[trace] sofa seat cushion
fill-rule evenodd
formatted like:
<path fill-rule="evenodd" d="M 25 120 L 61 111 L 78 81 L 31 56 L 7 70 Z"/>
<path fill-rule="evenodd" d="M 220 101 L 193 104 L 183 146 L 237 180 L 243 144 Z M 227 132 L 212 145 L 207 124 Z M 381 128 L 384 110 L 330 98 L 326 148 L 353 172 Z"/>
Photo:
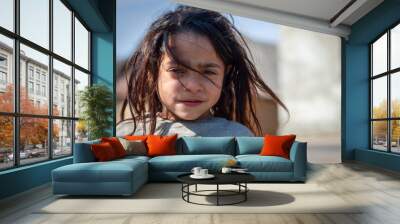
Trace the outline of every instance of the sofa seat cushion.
<path fill-rule="evenodd" d="M 131 155 L 115 160 L 112 161 L 114 162 L 118 161 L 122 162 L 120 161 L 127 162 L 134 161 L 136 160 L 146 162 L 151 158 L 147 156 L 132 155 Z"/>
<path fill-rule="evenodd" d="M 147 172 L 147 163 L 139 159 L 120 159 L 122 160 L 117 160 L 105 162 L 100 162 L 80 163 L 72 164 L 57 168 L 52 173 L 53 177 L 53 181 L 62 182 L 132 182 L 132 177 L 141 172 Z"/>
<path fill-rule="evenodd" d="M 253 172 L 293 172 L 293 163 L 289 160 L 282 157 L 274 156 L 263 156 L 250 154 L 248 155 L 240 155 L 236 156 L 237 161 L 238 160 L 240 167 L 249 169 L 248 170 L 248 171 Z"/>
<path fill-rule="evenodd" d="M 205 168 L 210 170 L 208 171 L 214 172 L 218 171 L 226 164 L 229 159 L 235 159 L 232 155 L 214 154 L 204 154 L 202 155 L 184 155 L 162 156 L 154 157 L 149 160 L 149 170 L 152 172 L 156 171 L 171 172 L 171 171 L 176 172 L 190 172 L 193 167 L 200 167 Z"/>

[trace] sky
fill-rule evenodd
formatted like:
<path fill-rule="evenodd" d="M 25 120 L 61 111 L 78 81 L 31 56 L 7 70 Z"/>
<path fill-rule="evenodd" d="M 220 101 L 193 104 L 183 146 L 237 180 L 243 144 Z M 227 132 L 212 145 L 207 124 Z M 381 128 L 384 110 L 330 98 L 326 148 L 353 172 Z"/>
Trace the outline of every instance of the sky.
<path fill-rule="evenodd" d="M 43 12 L 48 12 L 49 9 L 48 0 L 20 0 L 20 11 L 21 17 L 20 26 L 20 35 L 44 47 L 48 48 L 49 38 L 49 14 Z M 71 60 L 71 21 L 71 12 L 58 0 L 54 0 L 54 27 L 54 42 L 54 51 L 64 57 Z M 76 63 L 86 68 L 88 67 L 88 33 L 83 26 L 79 22 L 75 22 L 76 30 L 76 59 L 75 57 Z M 13 29 L 13 0 L 0 0 L 0 25 L 12 31 Z M 48 64 L 48 56 L 38 52 L 28 47 L 21 47 L 21 50 L 24 50 L 25 54 L 44 64 Z M 0 40 L 5 38 L 0 35 Z"/>

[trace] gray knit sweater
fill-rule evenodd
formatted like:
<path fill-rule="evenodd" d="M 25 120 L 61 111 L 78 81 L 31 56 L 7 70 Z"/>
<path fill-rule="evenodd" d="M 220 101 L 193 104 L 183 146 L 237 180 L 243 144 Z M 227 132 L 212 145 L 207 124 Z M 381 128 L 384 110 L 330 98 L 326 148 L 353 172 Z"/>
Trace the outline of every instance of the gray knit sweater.
<path fill-rule="evenodd" d="M 237 136 L 254 136 L 254 134 L 245 126 L 237 122 L 227 120 L 227 119 L 219 117 L 208 117 L 203 119 L 192 121 L 174 121 L 163 119 L 158 117 L 157 122 L 156 129 L 154 134 L 159 135 L 169 135 L 178 134 L 178 137 L 185 136 L 210 137 Z M 127 120 L 117 125 L 117 131 L 116 135 L 120 137 L 127 135 L 131 135 L 133 130 L 133 120 Z M 138 127 L 133 135 L 141 135 L 145 134 L 141 123 L 137 123 Z M 146 131 L 149 132 L 150 128 L 148 123 L 147 126 Z"/>

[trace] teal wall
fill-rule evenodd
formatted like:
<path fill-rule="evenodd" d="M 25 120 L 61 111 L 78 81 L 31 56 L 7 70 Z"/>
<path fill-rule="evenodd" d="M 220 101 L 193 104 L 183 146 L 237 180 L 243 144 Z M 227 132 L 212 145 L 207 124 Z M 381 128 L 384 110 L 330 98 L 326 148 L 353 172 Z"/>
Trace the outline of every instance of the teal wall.
<path fill-rule="evenodd" d="M 108 33 L 92 33 L 92 71 L 93 75 L 92 80 L 93 83 L 99 83 L 104 84 L 109 87 L 113 94 L 115 96 L 114 79 L 114 57 L 113 53 L 114 49 L 114 40 L 113 42 L 114 36 L 112 32 Z M 110 135 L 115 135 L 115 129 L 114 125 L 109 129 Z M 113 108 L 113 120 L 112 124 L 115 124 L 115 105 Z M 115 97 L 114 98 L 115 103 Z"/>
<path fill-rule="evenodd" d="M 91 58 L 92 82 L 106 84 L 112 91 L 115 101 L 115 86 L 114 82 L 115 78 L 114 59 L 115 52 L 114 48 L 115 38 L 115 0 L 65 0 L 79 15 L 90 29 L 92 33 L 91 41 L 92 45 Z M 51 171 L 56 168 L 62 166 L 72 163 L 72 157 L 63 158 L 63 159 L 48 161 L 45 162 L 21 167 L 0 172 L 0 199 L 16 194 L 47 183 L 51 181 Z M 114 127 L 110 127 L 110 132 L 115 132 Z M 115 124 L 115 108 L 113 118 Z"/>
<path fill-rule="evenodd" d="M 63 159 L 48 161 L 45 162 L 17 168 L 0 172 L 0 184 L 1 188 L 0 193 L 0 199 L 22 192 L 38 186 L 42 185 L 51 181 L 51 171 L 56 168 L 62 166 L 67 165 L 72 163 L 72 157 L 63 158 Z"/>
<path fill-rule="evenodd" d="M 400 21 L 400 0 L 386 0 L 356 23 L 351 28 L 351 35 L 347 41 L 342 38 L 342 64 L 344 67 L 342 77 L 342 94 L 344 94 L 342 105 L 342 160 L 355 160 L 393 170 L 399 170 L 400 158 L 399 156 L 369 150 L 370 133 L 369 114 L 369 107 L 370 103 L 369 92 L 369 43 L 371 42 L 390 27 Z"/>

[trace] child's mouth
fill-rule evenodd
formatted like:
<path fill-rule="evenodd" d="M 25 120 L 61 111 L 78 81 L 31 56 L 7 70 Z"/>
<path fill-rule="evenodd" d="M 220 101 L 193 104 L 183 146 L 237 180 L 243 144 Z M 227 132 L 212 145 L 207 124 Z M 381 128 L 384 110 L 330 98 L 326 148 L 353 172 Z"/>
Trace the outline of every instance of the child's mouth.
<path fill-rule="evenodd" d="M 187 100 L 183 101 L 179 101 L 182 103 L 186 106 L 193 107 L 200 105 L 203 101 L 195 100 Z"/>

